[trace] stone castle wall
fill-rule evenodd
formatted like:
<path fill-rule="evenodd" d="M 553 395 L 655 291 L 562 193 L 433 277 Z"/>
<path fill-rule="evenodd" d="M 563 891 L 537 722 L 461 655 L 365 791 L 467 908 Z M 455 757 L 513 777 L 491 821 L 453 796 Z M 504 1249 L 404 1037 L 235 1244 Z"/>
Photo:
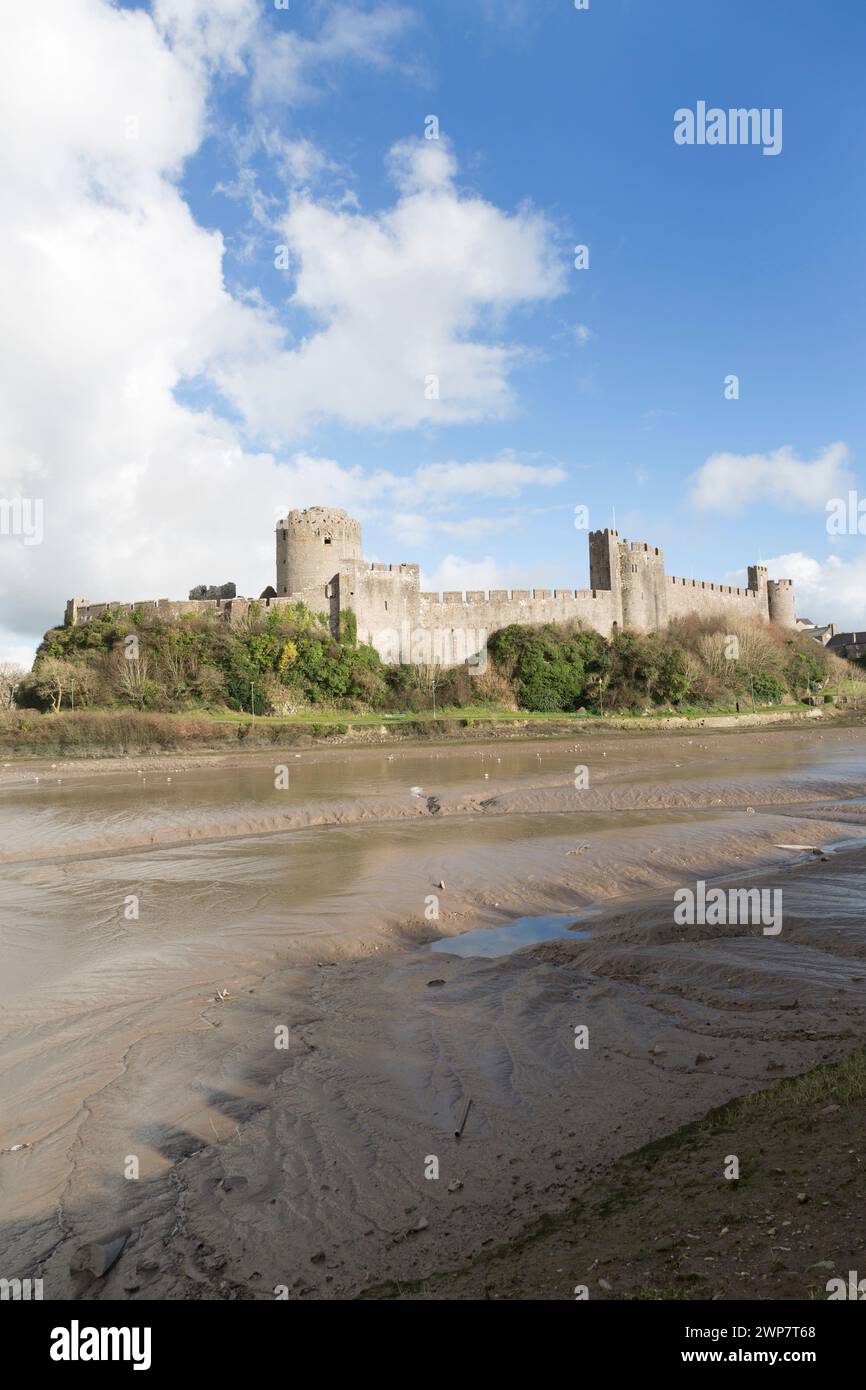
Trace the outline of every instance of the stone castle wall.
<path fill-rule="evenodd" d="M 666 576 L 666 589 L 668 621 L 691 616 L 706 618 L 729 615 L 733 618 L 769 620 L 769 614 L 766 588 L 759 590 L 721 585 L 699 580 L 678 578 Z"/>
<path fill-rule="evenodd" d="M 314 508 L 290 512 L 276 527 L 277 587 L 269 597 L 175 601 L 164 599 L 132 603 L 89 604 L 81 598 L 67 602 L 66 623 L 86 622 L 110 613 L 132 613 L 134 608 L 175 621 L 194 613 L 233 623 L 246 619 L 253 603 L 263 612 L 301 601 L 314 613 L 326 612 L 332 632 L 338 632 L 341 614 L 351 610 L 356 616 L 358 640 L 375 646 L 385 660 L 408 660 L 412 632 L 440 634 L 457 639 L 447 650 L 463 653 L 455 662 L 484 649 L 488 635 L 511 624 L 533 625 L 578 621 L 606 636 L 623 629 L 645 632 L 664 629 L 673 619 L 687 617 L 771 620 L 794 627 L 794 590 L 791 580 L 769 581 L 765 566 L 749 566 L 747 588 L 665 575 L 663 550 L 643 542 L 629 542 L 610 529 L 589 533 L 590 589 L 569 588 L 422 593 L 417 563 L 387 565 L 363 561 L 360 524 L 338 508 Z"/>
<path fill-rule="evenodd" d="M 68 625 L 82 624 L 112 615 L 132 617 L 135 612 L 140 612 L 148 618 L 160 618 L 166 621 L 182 621 L 186 616 L 207 617 L 231 623 L 243 621 L 254 606 L 264 615 L 273 608 L 288 607 L 301 600 L 313 613 L 326 612 L 332 622 L 339 612 L 330 601 L 326 591 L 328 586 L 314 586 L 299 595 L 251 598 L 241 596 L 224 600 L 176 600 L 164 599 L 133 602 L 114 601 L 90 604 L 84 599 L 72 599 L 67 602 L 66 613 Z"/>
<path fill-rule="evenodd" d="M 436 594 L 422 592 L 420 596 L 419 621 L 430 628 L 450 628 L 459 626 L 469 629 L 484 629 L 487 634 L 513 624 L 537 625 L 573 621 L 581 621 L 606 636 L 610 635 L 616 620 L 612 593 L 607 590 L 549 589 L 473 591 Z"/>

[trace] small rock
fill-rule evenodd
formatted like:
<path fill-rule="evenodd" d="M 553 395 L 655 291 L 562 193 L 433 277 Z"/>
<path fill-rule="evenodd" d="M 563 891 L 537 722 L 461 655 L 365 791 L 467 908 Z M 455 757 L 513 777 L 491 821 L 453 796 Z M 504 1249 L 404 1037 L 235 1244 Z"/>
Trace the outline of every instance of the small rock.
<path fill-rule="evenodd" d="M 446 982 L 444 979 L 438 978 L 427 982 L 427 987 L 433 987 L 444 986 Z"/>
<path fill-rule="evenodd" d="M 237 1189 L 241 1189 L 249 1183 L 247 1177 L 240 1175 L 228 1175 L 222 1179 L 221 1185 L 226 1192 L 230 1192 Z"/>
<path fill-rule="evenodd" d="M 447 1186 L 448 1192 L 455 1192 L 461 1189 L 463 1185 L 460 1179 L 455 1178 L 450 1181 Z"/>
<path fill-rule="evenodd" d="M 73 1255 L 70 1265 L 71 1272 L 76 1273 L 86 1272 L 100 1278 L 112 1267 L 122 1252 L 130 1236 L 131 1232 L 129 1228 L 121 1228 L 79 1248 Z"/>

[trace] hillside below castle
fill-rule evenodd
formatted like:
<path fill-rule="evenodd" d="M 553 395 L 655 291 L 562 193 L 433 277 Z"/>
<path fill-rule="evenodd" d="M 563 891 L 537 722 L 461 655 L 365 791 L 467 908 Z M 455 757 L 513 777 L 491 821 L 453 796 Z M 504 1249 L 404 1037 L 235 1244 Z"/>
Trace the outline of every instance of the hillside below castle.
<path fill-rule="evenodd" d="M 252 604 L 265 611 L 302 602 L 313 612 L 326 612 L 333 634 L 340 630 L 341 614 L 354 613 L 358 639 L 373 646 L 387 663 L 416 660 L 433 633 L 446 664 L 460 664 L 482 652 L 489 634 L 512 624 L 537 625 L 577 620 L 606 637 L 625 629 L 644 633 L 662 630 L 673 620 L 690 616 L 770 621 L 792 630 L 795 626 L 794 588 L 791 579 L 769 580 L 764 565 L 750 565 L 746 588 L 666 575 L 662 548 L 620 538 L 617 530 L 605 529 L 589 533 L 590 587 L 432 593 L 421 590 L 417 563 L 381 564 L 364 561 L 360 523 L 341 509 L 316 507 L 290 511 L 276 528 L 276 586 L 268 586 L 259 598 L 223 597 L 91 603 L 81 597 L 67 601 L 66 623 L 73 626 L 113 614 L 139 610 L 173 620 L 187 614 L 212 614 L 229 623 L 248 617 Z"/>

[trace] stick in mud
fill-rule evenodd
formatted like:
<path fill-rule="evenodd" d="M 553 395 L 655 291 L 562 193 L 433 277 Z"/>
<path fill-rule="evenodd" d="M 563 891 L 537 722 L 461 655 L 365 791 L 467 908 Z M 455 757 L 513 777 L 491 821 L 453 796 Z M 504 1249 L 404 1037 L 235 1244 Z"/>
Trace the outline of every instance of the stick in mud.
<path fill-rule="evenodd" d="M 459 1126 L 454 1132 L 455 1139 L 460 1139 L 462 1135 L 471 1105 L 471 1098 L 467 1098 L 465 1102 Z"/>

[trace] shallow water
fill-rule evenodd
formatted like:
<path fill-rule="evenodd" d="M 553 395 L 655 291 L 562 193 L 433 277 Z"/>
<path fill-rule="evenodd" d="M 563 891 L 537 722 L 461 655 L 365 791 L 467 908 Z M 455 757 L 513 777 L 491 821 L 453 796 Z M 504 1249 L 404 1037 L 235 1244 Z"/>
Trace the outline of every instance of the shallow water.
<path fill-rule="evenodd" d="M 589 939 L 589 930 L 576 930 L 574 914 L 551 914 L 535 917 L 523 917 L 506 926 L 488 930 L 469 932 L 455 938 L 444 938 L 431 944 L 430 951 L 467 957 L 494 958 L 511 954 L 525 947 L 558 938 Z"/>
<path fill-rule="evenodd" d="M 786 816 L 800 809 L 814 819 L 858 818 L 866 772 L 863 740 L 841 732 L 834 742 L 811 738 L 663 739 L 446 749 L 282 752 L 229 766 L 136 768 L 67 776 L 62 765 L 40 769 L 0 791 L 0 1000 L 8 1004 L 36 992 L 68 982 L 68 997 L 95 1000 L 107 989 L 126 997 L 151 990 L 161 974 L 176 979 L 234 968 L 239 960 L 268 959 L 292 949 L 303 960 L 353 946 L 360 932 L 384 918 L 424 924 L 426 897 L 441 878 L 449 883 L 442 910 L 473 902 L 512 917 L 520 906 L 562 914 L 603 896 L 631 892 L 646 860 L 657 878 L 689 843 L 720 857 L 734 806 L 777 802 Z M 572 777 L 577 763 L 590 766 L 590 790 L 576 793 Z M 560 881 L 562 901 L 540 901 L 541 884 Z M 275 767 L 289 770 L 288 789 L 275 788 Z M 788 842 L 801 837 L 785 830 L 765 837 Z M 457 928 L 465 933 L 480 923 L 462 915 Z M 791 855 L 769 848 L 769 860 L 790 861 Z M 742 862 L 732 841 L 731 867 Z M 442 811 L 428 811 L 429 795 Z"/>

